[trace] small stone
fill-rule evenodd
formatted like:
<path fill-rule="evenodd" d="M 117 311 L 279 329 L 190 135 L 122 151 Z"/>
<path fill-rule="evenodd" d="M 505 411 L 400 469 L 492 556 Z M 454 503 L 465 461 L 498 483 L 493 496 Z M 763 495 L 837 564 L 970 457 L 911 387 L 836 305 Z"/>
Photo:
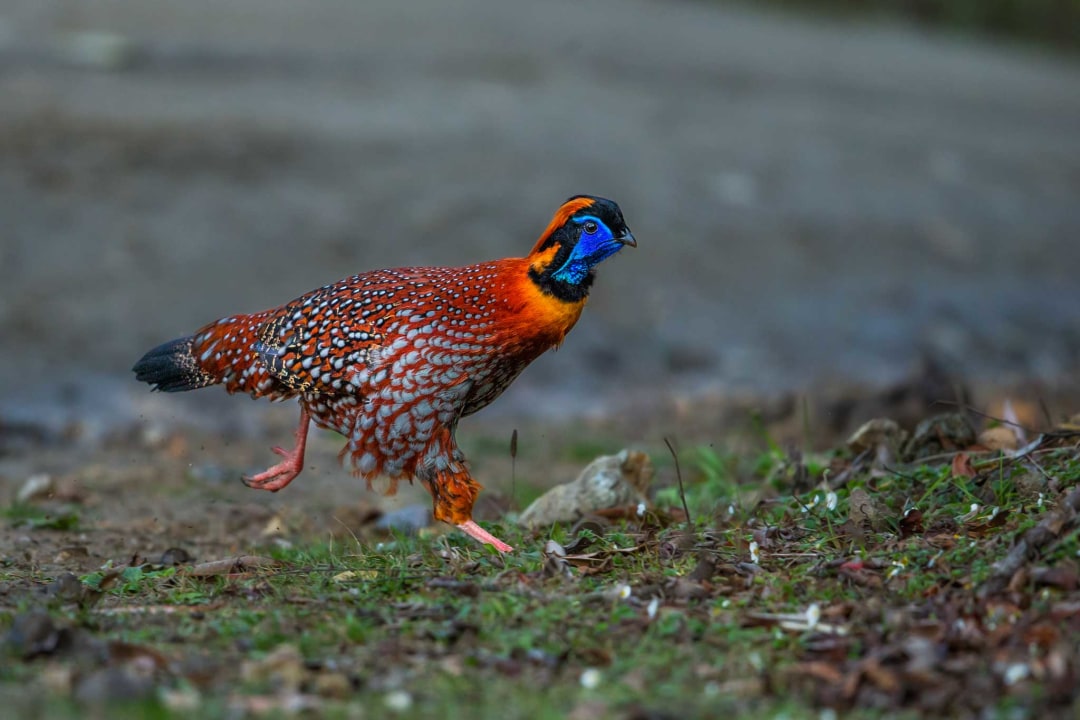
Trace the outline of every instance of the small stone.
<path fill-rule="evenodd" d="M 49 597 L 65 603 L 77 603 L 82 600 L 86 592 L 86 588 L 77 576 L 71 573 L 63 573 L 45 588 L 45 594 Z"/>
<path fill-rule="evenodd" d="M 648 455 L 638 451 L 624 450 L 615 455 L 599 457 L 584 468 L 575 481 L 557 486 L 546 492 L 521 513 L 518 523 L 526 528 L 535 529 L 559 522 L 572 522 L 590 513 L 610 508 L 648 504 L 645 494 L 654 476 L 654 470 Z"/>
<path fill-rule="evenodd" d="M 380 517 L 375 523 L 375 529 L 387 531 L 394 531 L 409 535 L 415 534 L 432 524 L 431 505 L 417 505 L 408 506 L 388 512 Z"/>
<path fill-rule="evenodd" d="M 55 491 L 55 484 L 53 478 L 47 474 L 41 473 L 30 476 L 23 484 L 20 488 L 16 496 L 16 502 L 19 504 L 25 504 L 48 496 Z"/>
<path fill-rule="evenodd" d="M 164 551 L 159 561 L 159 564 L 166 567 L 172 567 L 182 565 L 190 564 L 194 561 L 194 557 L 189 554 L 185 549 L 178 547 L 171 547 Z"/>

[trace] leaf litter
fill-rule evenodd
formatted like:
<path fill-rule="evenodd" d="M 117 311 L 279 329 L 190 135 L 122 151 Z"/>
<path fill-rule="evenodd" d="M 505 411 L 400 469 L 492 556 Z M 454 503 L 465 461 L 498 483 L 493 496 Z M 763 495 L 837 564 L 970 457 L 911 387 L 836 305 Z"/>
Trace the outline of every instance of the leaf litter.
<path fill-rule="evenodd" d="M 1020 435 L 1006 422 L 979 424 L 959 413 L 928 418 L 907 437 L 898 423 L 879 418 L 837 450 L 803 455 L 767 443 L 758 456 L 704 454 L 679 485 L 657 451 L 658 475 L 606 507 L 581 506 L 535 530 L 520 530 L 522 553 L 499 558 L 413 520 L 376 529 L 382 510 L 328 508 L 321 527 L 349 528 L 328 533 L 285 505 L 272 512 L 232 503 L 211 503 L 202 523 L 181 516 L 125 525 L 115 518 L 97 521 L 122 486 L 84 484 L 65 499 L 79 516 L 78 526 L 25 523 L 53 499 L 30 492 L 7 523 L 29 541 L 4 549 L 1 628 L 8 657 L 0 682 L 66 698 L 73 710 L 124 699 L 154 703 L 180 713 L 222 706 L 228 714 L 301 713 L 374 706 L 394 713 L 473 707 L 483 716 L 646 717 L 726 711 L 768 714 L 783 708 L 974 717 L 1010 707 L 1022 716 L 1067 715 L 1078 708 L 1080 621 L 1078 514 L 1080 510 L 1080 428 L 1074 423 Z M 145 517 L 157 517 L 157 500 L 149 498 Z M 484 707 L 479 688 L 496 698 Z M 218 537 L 199 528 L 224 528 Z"/>

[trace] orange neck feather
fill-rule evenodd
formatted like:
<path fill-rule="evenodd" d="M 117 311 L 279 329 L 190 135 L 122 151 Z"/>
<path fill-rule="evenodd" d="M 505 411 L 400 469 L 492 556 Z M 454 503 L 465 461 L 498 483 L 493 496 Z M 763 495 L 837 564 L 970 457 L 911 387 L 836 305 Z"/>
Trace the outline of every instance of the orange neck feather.
<path fill-rule="evenodd" d="M 567 302 L 543 291 L 529 276 L 530 268 L 541 269 L 551 262 L 558 249 L 551 247 L 548 251 L 525 258 L 508 259 L 504 270 L 507 281 L 506 307 L 509 313 L 504 326 L 514 336 L 506 340 L 512 343 L 521 342 L 545 345 L 544 349 L 558 345 L 580 317 L 586 301 Z"/>

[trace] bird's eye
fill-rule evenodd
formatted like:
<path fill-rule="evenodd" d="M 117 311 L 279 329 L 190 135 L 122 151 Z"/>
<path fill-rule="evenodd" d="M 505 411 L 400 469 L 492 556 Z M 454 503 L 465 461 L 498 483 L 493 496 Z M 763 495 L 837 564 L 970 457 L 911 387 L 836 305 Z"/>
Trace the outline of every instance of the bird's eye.
<path fill-rule="evenodd" d="M 593 221 L 587 221 L 584 225 L 584 229 L 587 234 L 593 234 L 597 232 L 598 228 L 598 224 Z"/>

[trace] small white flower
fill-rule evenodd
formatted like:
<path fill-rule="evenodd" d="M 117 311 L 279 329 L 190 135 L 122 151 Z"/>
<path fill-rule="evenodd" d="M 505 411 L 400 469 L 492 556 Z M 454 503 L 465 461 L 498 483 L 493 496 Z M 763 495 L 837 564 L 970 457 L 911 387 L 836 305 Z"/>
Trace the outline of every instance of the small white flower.
<path fill-rule="evenodd" d="M 638 517 L 644 517 L 646 510 L 646 506 L 644 502 L 639 502 L 636 509 L 636 513 Z"/>
<path fill-rule="evenodd" d="M 735 508 L 733 504 L 729 504 L 728 509 L 728 514 L 730 515 L 734 515 L 735 513 Z M 1040 497 L 1041 499 L 1041 494 Z"/>
<path fill-rule="evenodd" d="M 631 597 L 632 593 L 632 588 L 628 584 L 624 584 L 616 587 L 616 597 L 621 600 L 625 600 Z"/>
<path fill-rule="evenodd" d="M 596 689 L 600 684 L 602 680 L 602 674 L 597 668 L 588 668 L 582 672 L 580 679 L 580 683 L 582 687 L 588 690 Z"/>
<path fill-rule="evenodd" d="M 998 506 L 994 506 L 988 519 L 991 521 L 996 518 L 1000 511 L 1000 509 Z"/>
<path fill-rule="evenodd" d="M 1042 492 L 1038 493 L 1037 503 L 1037 507 L 1042 507 L 1043 505 L 1044 500 L 1044 496 Z"/>
<path fill-rule="evenodd" d="M 821 619 L 821 609 L 818 603 L 812 603 L 807 609 L 805 614 L 808 630 L 813 630 Z"/>
<path fill-rule="evenodd" d="M 977 503 L 972 503 L 970 506 L 969 512 L 955 518 L 960 522 L 970 522 L 976 517 L 980 509 L 980 505 Z"/>
<path fill-rule="evenodd" d="M 826 506 L 827 510 L 832 511 L 836 509 L 838 502 L 838 498 L 837 493 L 831 491 L 826 494 Z"/>
<path fill-rule="evenodd" d="M 654 620 L 658 612 L 659 604 L 659 598 L 654 596 L 647 606 L 647 615 L 650 620 Z"/>
<path fill-rule="evenodd" d="M 751 561 L 756 564 L 760 562 L 759 548 L 759 544 L 755 541 L 751 541 L 749 545 L 749 550 Z"/>
<path fill-rule="evenodd" d="M 1004 682 L 1008 685 L 1013 685 L 1025 679 L 1029 676 L 1030 671 L 1027 665 L 1022 663 L 1015 663 L 1007 667 L 1004 674 Z"/>
<path fill-rule="evenodd" d="M 404 712 L 410 709 L 412 705 L 412 696 L 408 693 L 402 690 L 388 692 L 384 697 L 383 702 L 387 709 L 396 712 Z"/>

